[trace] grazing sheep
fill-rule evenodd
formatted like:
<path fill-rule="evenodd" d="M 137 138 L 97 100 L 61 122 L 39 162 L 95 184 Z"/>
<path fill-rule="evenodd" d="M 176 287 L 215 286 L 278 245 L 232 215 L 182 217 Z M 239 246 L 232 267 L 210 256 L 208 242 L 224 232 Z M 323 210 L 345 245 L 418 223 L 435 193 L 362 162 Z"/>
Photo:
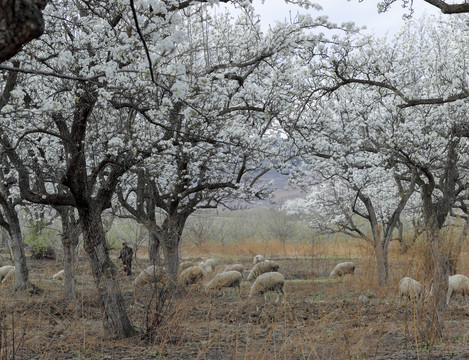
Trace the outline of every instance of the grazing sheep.
<path fill-rule="evenodd" d="M 266 298 L 266 294 L 269 290 L 277 293 L 276 302 L 279 301 L 280 294 L 284 295 L 283 296 L 283 300 L 285 301 L 284 282 L 285 281 L 284 277 L 281 273 L 277 272 L 268 272 L 258 276 L 252 285 L 251 288 L 249 297 L 251 298 L 258 295 L 264 295 L 264 301 Z"/>
<path fill-rule="evenodd" d="M 464 298 L 464 300 L 466 300 L 466 296 L 469 292 L 469 279 L 466 275 L 457 274 L 449 277 L 448 286 L 447 298 L 446 299 L 447 304 L 449 304 L 449 302 L 452 296 L 452 294 L 461 294 Z"/>
<path fill-rule="evenodd" d="M 260 255 L 256 255 L 253 260 L 253 263 L 254 265 L 261 262 L 265 261 L 265 260 L 264 256 Z"/>
<path fill-rule="evenodd" d="M 231 271 L 238 271 L 243 277 L 244 270 L 244 266 L 241 264 L 235 264 L 231 265 L 227 265 L 224 270 L 224 272 Z"/>
<path fill-rule="evenodd" d="M 256 264 L 252 269 L 247 279 L 247 280 L 251 282 L 255 281 L 258 276 L 264 273 L 278 271 L 279 267 L 279 265 L 276 261 L 267 260 Z"/>
<path fill-rule="evenodd" d="M 238 296 L 240 296 L 240 286 L 242 279 L 242 275 L 237 271 L 227 271 L 222 273 L 218 273 L 212 280 L 205 285 L 205 291 L 208 292 L 212 290 L 222 290 L 224 296 L 224 288 L 233 287 L 237 287 L 238 291 Z"/>
<path fill-rule="evenodd" d="M 214 271 L 219 264 L 220 266 L 221 261 L 219 259 L 211 258 L 200 263 L 199 266 L 203 268 L 205 273 L 210 273 Z"/>
<path fill-rule="evenodd" d="M 11 280 L 14 280 L 15 276 L 15 270 L 14 265 L 8 272 L 1 282 L 2 284 L 6 283 Z"/>
<path fill-rule="evenodd" d="M 178 272 L 180 273 L 186 269 L 190 267 L 195 266 L 195 263 L 191 261 L 185 261 L 181 263 L 180 263 L 178 268 Z"/>
<path fill-rule="evenodd" d="M 163 268 L 161 268 L 157 266 L 152 265 L 143 270 L 135 279 L 134 282 L 134 286 L 141 286 L 148 283 L 153 282 L 165 283 L 166 281 L 166 274 Z"/>
<path fill-rule="evenodd" d="M 14 266 L 10 265 L 6 265 L 2 267 L 0 267 L 0 281 L 1 281 L 6 277 L 10 270 L 14 269 Z"/>
<path fill-rule="evenodd" d="M 180 277 L 182 283 L 186 285 L 186 286 L 197 283 L 198 281 L 202 279 L 204 275 L 204 271 L 202 267 L 198 266 L 193 266 L 188 268 L 181 272 Z"/>
<path fill-rule="evenodd" d="M 336 266 L 330 274 L 330 277 L 334 278 L 337 277 L 341 277 L 347 274 L 349 274 L 353 275 L 355 270 L 355 264 L 351 262 L 344 262 L 336 265 Z"/>
<path fill-rule="evenodd" d="M 417 281 L 409 277 L 405 277 L 400 280 L 398 289 L 400 298 L 399 302 L 401 302 L 402 298 L 404 297 L 407 299 L 418 301 L 422 295 L 423 289 L 422 284 Z"/>
<path fill-rule="evenodd" d="M 63 280 L 64 278 L 64 270 L 62 270 L 53 275 L 52 279 L 55 280 Z"/>

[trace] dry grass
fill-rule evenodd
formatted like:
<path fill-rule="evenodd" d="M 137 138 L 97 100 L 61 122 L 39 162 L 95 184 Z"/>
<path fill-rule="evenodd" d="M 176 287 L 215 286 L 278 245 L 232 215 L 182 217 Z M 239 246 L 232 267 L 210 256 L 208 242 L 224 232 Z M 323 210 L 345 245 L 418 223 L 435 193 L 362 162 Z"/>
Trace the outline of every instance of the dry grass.
<path fill-rule="evenodd" d="M 327 242 L 307 242 L 283 243 L 278 240 L 264 240 L 264 241 L 249 239 L 245 239 L 235 243 L 223 244 L 208 241 L 198 246 L 192 244 L 182 245 L 181 252 L 182 257 L 198 257 L 205 258 L 211 256 L 232 257 L 236 258 L 253 257 L 258 254 L 264 255 L 267 258 L 290 257 L 323 257 L 334 258 L 347 257 L 352 258 L 372 254 L 373 250 L 371 245 L 367 243 L 347 238 L 337 238 Z M 144 247 L 138 255 L 142 257 L 147 257 L 147 253 Z"/>
<path fill-rule="evenodd" d="M 10 288 L 0 287 L 0 360 L 14 359 L 244 359 L 469 359 L 469 337 L 467 333 L 469 322 L 469 309 L 467 304 L 458 299 L 451 304 L 445 316 L 446 331 L 443 340 L 428 345 L 422 341 L 425 322 L 429 312 L 425 303 L 399 305 L 396 290 L 399 279 L 405 275 L 423 279 L 423 252 L 418 243 L 403 256 L 397 243 L 392 243 L 389 252 L 391 278 L 387 287 L 378 287 L 373 249 L 367 244 L 338 238 L 328 242 L 296 243 L 267 242 L 246 240 L 238 244 L 206 244 L 205 248 L 183 247 L 182 258 L 195 259 L 218 255 L 225 263 L 240 262 L 251 268 L 253 255 L 262 254 L 279 262 L 286 279 L 287 302 L 274 304 L 272 296 L 266 303 L 261 299 L 248 299 L 249 283 L 243 282 L 240 299 L 233 291 L 223 295 L 207 296 L 198 285 L 156 305 L 151 288 L 135 295 L 131 280 L 123 277 L 121 284 L 129 315 L 141 335 L 133 339 L 111 340 L 105 338 L 102 329 L 102 310 L 97 306 L 96 295 L 87 262 L 80 262 L 77 272 L 79 302 L 75 308 L 63 302 L 61 284 L 49 279 L 61 267 L 54 262 L 30 261 L 32 280 L 46 291 L 40 296 L 12 292 Z M 327 277 L 336 263 L 345 260 L 353 260 L 357 265 L 356 275 L 339 280 L 332 280 Z M 145 248 L 138 253 L 140 266 L 145 267 Z M 469 264 L 461 261 L 459 271 L 469 275 Z M 464 244 L 460 259 L 466 259 L 469 254 L 468 247 Z M 158 323 L 150 322 L 157 315 L 162 321 Z M 358 300 L 360 295 L 367 295 L 367 301 Z"/>

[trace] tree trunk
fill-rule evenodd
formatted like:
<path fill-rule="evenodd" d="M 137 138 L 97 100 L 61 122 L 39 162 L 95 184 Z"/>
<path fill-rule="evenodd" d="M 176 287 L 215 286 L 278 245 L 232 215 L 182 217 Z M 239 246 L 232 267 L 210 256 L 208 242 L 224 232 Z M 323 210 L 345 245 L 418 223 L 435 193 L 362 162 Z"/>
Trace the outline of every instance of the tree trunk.
<path fill-rule="evenodd" d="M 436 336 L 441 338 L 444 328 L 443 315 L 447 307 L 446 300 L 447 290 L 448 292 L 449 264 L 449 259 L 444 250 L 441 237 L 438 229 L 429 229 L 427 233 L 430 240 L 430 251 L 432 259 L 434 272 L 433 277 L 432 306 L 433 313 L 427 322 L 427 335 L 428 339 L 432 339 Z"/>
<path fill-rule="evenodd" d="M 164 241 L 162 246 L 165 260 L 166 271 L 169 277 L 170 281 L 175 284 L 177 280 L 179 263 L 178 245 L 178 241 Z"/>
<path fill-rule="evenodd" d="M 74 257 L 75 245 L 69 243 L 63 242 L 63 246 L 64 256 L 63 260 L 64 268 L 64 299 L 67 301 L 75 301 L 76 299 L 75 275 L 74 270 Z"/>
<path fill-rule="evenodd" d="M 64 299 L 67 301 L 76 300 L 75 275 L 74 271 L 75 261 L 75 250 L 78 243 L 81 232 L 81 226 L 74 215 L 74 209 L 70 207 L 64 207 L 56 206 L 55 208 L 61 217 L 62 229 L 62 241 L 64 256 L 63 254 L 64 276 Z"/>
<path fill-rule="evenodd" d="M 158 235 L 155 231 L 148 229 L 149 235 L 149 259 L 151 264 L 153 265 L 157 265 L 161 263 L 160 252 L 160 243 Z"/>
<path fill-rule="evenodd" d="M 159 236 L 165 260 L 166 271 L 171 282 L 176 283 L 178 274 L 179 260 L 179 253 L 178 255 L 180 241 L 185 223 L 190 213 L 186 213 L 182 214 L 177 214 L 167 217 L 162 224 L 162 229 L 159 233 Z"/>
<path fill-rule="evenodd" d="M 380 286 L 382 286 L 386 284 L 388 280 L 389 276 L 388 257 L 387 247 L 382 248 L 384 247 L 379 243 L 375 243 L 375 254 L 377 263 L 378 275 L 378 282 Z"/>
<path fill-rule="evenodd" d="M 15 290 L 23 290 L 27 288 L 29 284 L 29 275 L 24 251 L 24 247 L 22 237 L 21 230 L 18 219 L 10 219 L 9 223 L 10 227 L 9 232 L 10 232 L 11 246 L 15 268 Z"/>
<path fill-rule="evenodd" d="M 441 228 L 450 209 L 448 205 L 450 196 L 435 204 L 432 201 L 432 186 L 423 186 L 422 191 L 423 209 L 428 247 L 428 250 L 431 260 L 430 264 L 431 268 L 433 286 L 432 297 L 432 312 L 427 321 L 426 332 L 427 340 L 431 340 L 435 337 L 441 337 L 444 330 L 444 326 L 443 315 L 446 309 L 446 298 L 448 287 L 448 281 L 450 264 L 448 255 L 444 246 L 441 234 Z"/>
<path fill-rule="evenodd" d="M 88 254 L 95 283 L 97 288 L 104 313 L 103 319 L 105 332 L 107 336 L 120 338 L 129 337 L 135 334 L 135 330 L 131 324 L 127 314 L 116 274 L 116 268 L 109 256 L 109 250 L 105 236 L 104 228 L 102 224 L 99 210 L 91 211 L 87 208 L 79 208 L 79 214 L 82 221 L 83 230 L 84 246 L 85 250 Z"/>

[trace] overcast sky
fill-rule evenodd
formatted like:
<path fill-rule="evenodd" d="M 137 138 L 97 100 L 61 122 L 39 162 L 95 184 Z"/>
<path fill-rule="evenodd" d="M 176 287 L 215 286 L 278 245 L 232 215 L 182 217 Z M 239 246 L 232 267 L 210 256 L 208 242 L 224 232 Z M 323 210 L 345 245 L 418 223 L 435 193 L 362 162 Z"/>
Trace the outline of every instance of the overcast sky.
<path fill-rule="evenodd" d="M 323 7 L 323 11 L 309 10 L 309 12 L 313 17 L 321 15 L 327 15 L 330 21 L 337 23 L 352 21 L 358 25 L 367 27 L 366 32 L 382 35 L 388 34 L 391 35 L 397 32 L 403 23 L 402 15 L 408 13 L 408 9 L 402 9 L 402 2 L 396 2 L 387 13 L 379 14 L 377 10 L 377 0 L 365 0 L 361 3 L 357 0 L 316 0 L 315 2 Z M 283 20 L 290 17 L 289 12 L 294 16 L 300 11 L 302 13 L 308 11 L 292 5 L 287 6 L 283 0 L 265 0 L 264 4 L 259 0 L 253 0 L 253 4 L 264 21 L 268 23 L 272 23 L 276 20 Z M 415 16 L 419 17 L 424 13 L 439 14 L 438 10 L 434 7 L 421 0 L 414 0 Z"/>

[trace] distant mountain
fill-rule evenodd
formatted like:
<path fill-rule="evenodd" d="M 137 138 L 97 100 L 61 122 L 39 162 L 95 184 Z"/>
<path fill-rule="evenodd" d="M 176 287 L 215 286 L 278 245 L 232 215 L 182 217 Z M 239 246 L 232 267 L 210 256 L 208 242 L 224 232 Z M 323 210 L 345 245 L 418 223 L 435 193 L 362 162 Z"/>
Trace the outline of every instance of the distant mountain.
<path fill-rule="evenodd" d="M 286 201 L 291 200 L 297 198 L 303 198 L 307 195 L 303 190 L 294 187 L 288 184 L 288 175 L 283 175 L 274 170 L 271 170 L 262 177 L 262 180 L 268 182 L 273 180 L 273 194 L 271 198 L 263 201 L 256 202 L 254 206 L 267 207 L 274 207 L 278 208 L 282 206 Z"/>

